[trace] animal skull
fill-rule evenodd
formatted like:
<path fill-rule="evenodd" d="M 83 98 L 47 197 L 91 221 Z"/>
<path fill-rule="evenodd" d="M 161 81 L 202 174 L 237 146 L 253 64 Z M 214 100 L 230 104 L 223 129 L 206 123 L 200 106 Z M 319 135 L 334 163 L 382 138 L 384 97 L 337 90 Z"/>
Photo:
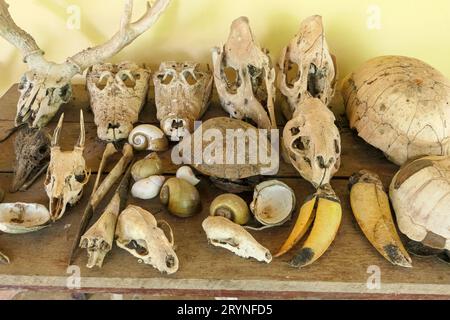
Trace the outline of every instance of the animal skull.
<path fill-rule="evenodd" d="M 14 146 L 16 158 L 13 180 L 11 188 L 11 192 L 17 192 L 23 185 L 29 181 L 31 181 L 43 171 L 48 163 L 50 158 L 50 136 L 42 129 L 35 129 L 27 127 L 20 130 L 15 140 Z"/>
<path fill-rule="evenodd" d="M 51 151 L 50 162 L 45 181 L 45 186 L 46 192 L 50 200 L 49 206 L 49 210 L 53 221 L 60 219 L 65 212 L 67 205 L 74 205 L 82 197 L 83 188 L 87 183 L 90 177 L 90 172 L 87 171 L 83 153 L 85 141 L 85 134 L 83 113 L 80 109 L 80 136 L 77 144 L 72 151 L 61 151 L 59 144 L 59 140 L 63 122 L 64 114 L 60 117 L 58 125 L 55 129 L 51 144 Z"/>
<path fill-rule="evenodd" d="M 160 122 L 160 126 L 166 135 L 170 137 L 171 141 L 179 141 L 194 131 L 194 121 L 200 119 L 207 109 L 212 90 L 212 85 L 213 79 L 210 71 L 204 72 L 199 69 L 199 64 L 191 62 L 164 62 L 160 65 L 159 72 L 155 74 L 153 79 L 155 87 L 155 99 L 157 110 L 157 117 Z"/>
<path fill-rule="evenodd" d="M 140 262 L 151 265 L 160 271 L 169 274 L 173 274 L 178 270 L 179 264 L 178 258 L 174 250 L 173 236 L 171 233 L 171 241 L 168 240 L 162 229 L 158 227 L 158 223 L 153 215 L 149 212 L 137 206 L 130 205 L 120 214 L 116 229 L 116 242 L 119 247 L 129 252 L 134 256 L 138 258 Z"/>
<path fill-rule="evenodd" d="M 322 17 L 316 15 L 305 19 L 301 24 L 299 32 L 282 51 L 278 66 L 279 69 L 278 86 L 282 94 L 287 98 L 289 106 L 289 110 L 283 110 L 287 118 L 290 119 L 298 104 L 309 97 L 314 97 L 320 99 L 326 106 L 330 103 L 334 93 L 336 81 L 336 70 L 334 58 L 329 52 L 327 43 L 325 38 Z"/>
<path fill-rule="evenodd" d="M 259 261 L 269 263 L 272 261 L 272 256 L 269 250 L 257 242 L 249 232 L 239 225 L 222 216 L 210 216 L 203 221 L 202 226 L 207 236 L 208 241 L 215 246 L 224 248 L 243 258 L 253 258 Z"/>
<path fill-rule="evenodd" d="M 117 65 L 108 63 L 95 65 L 88 70 L 87 79 L 87 85 L 89 92 L 91 105 L 95 118 L 95 123 L 97 126 L 97 134 L 100 139 L 106 141 L 116 141 L 127 138 L 132 129 L 134 124 L 138 121 L 139 114 L 146 101 L 150 71 L 130 62 L 124 62 Z"/>
<path fill-rule="evenodd" d="M 15 121 L 17 126 L 23 123 L 28 123 L 33 127 L 43 127 L 49 122 L 63 104 L 68 102 L 71 97 L 71 79 L 77 74 L 81 74 L 84 70 L 93 65 L 101 62 L 115 55 L 153 25 L 169 4 L 170 0 L 157 0 L 153 6 L 148 6 L 146 13 L 136 22 L 132 22 L 133 0 L 126 0 L 124 14 L 122 18 L 119 31 L 108 41 L 102 45 L 84 50 L 69 58 L 64 63 L 58 64 L 47 61 L 44 57 L 44 53 L 39 47 L 33 37 L 16 25 L 9 12 L 8 5 L 4 0 L 0 0 L 0 35 L 21 51 L 29 69 L 22 78 L 19 88 L 21 95 L 17 107 L 17 113 Z"/>
<path fill-rule="evenodd" d="M 267 51 L 262 49 L 256 44 L 250 27 L 248 18 L 241 17 L 232 22 L 230 34 L 226 44 L 222 47 L 215 47 L 212 51 L 215 84 L 221 101 L 222 107 L 233 117 L 240 120 L 245 119 L 250 119 L 257 124 L 259 128 L 269 129 L 276 126 L 274 107 L 275 95 L 275 71 Z"/>
<path fill-rule="evenodd" d="M 283 142 L 289 158 L 294 167 L 298 170 L 302 177 L 309 181 L 317 188 L 330 182 L 331 178 L 337 171 L 340 165 L 340 161 L 341 143 L 339 131 L 335 125 L 335 116 L 318 98 L 308 98 L 299 104 L 292 118 L 286 125 L 283 132 Z"/>

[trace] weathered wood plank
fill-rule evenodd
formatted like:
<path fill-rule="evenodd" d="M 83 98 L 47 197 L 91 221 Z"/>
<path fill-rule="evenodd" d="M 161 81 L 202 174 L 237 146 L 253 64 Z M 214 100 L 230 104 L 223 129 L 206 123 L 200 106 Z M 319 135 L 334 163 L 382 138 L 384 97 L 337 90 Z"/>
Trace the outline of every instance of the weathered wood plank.
<path fill-rule="evenodd" d="M 316 263 L 302 270 L 293 269 L 285 263 L 294 254 L 295 250 L 284 257 L 275 260 L 269 265 L 239 258 L 228 252 L 208 245 L 200 224 L 208 213 L 208 206 L 212 199 L 221 192 L 204 179 L 198 187 L 203 201 L 203 211 L 190 219 L 181 219 L 171 216 L 157 199 L 148 201 L 130 199 L 129 203 L 137 204 L 154 213 L 158 219 L 165 219 L 173 227 L 181 269 L 173 276 L 163 276 L 150 266 L 141 265 L 125 251 L 115 247 L 106 259 L 102 270 L 85 268 L 86 252 L 80 252 L 74 264 L 80 267 L 82 287 L 92 291 L 135 292 L 149 292 L 161 290 L 175 294 L 182 292 L 227 292 L 243 295 L 259 295 L 264 291 L 270 291 L 273 296 L 283 297 L 305 294 L 343 294 L 354 298 L 360 294 L 377 295 L 450 295 L 450 274 L 447 266 L 433 259 L 413 258 L 413 269 L 406 269 L 392 266 L 382 258 L 364 237 L 351 214 L 346 180 L 333 180 L 333 186 L 342 201 L 343 209 L 343 222 L 336 239 L 328 251 Z M 70 210 L 60 221 L 48 228 L 37 233 L 24 235 L 12 235 L 0 234 L 0 247 L 12 260 L 12 265 L 0 266 L 0 287 L 28 287 L 64 290 L 68 274 L 66 262 L 87 196 L 79 204 Z M 280 246 L 292 226 L 292 221 L 283 226 L 258 232 L 250 232 L 273 252 Z M 28 193 L 6 194 L 6 201 L 26 201 L 47 204 L 47 198 L 43 191 L 41 179 Z M 300 202 L 314 190 L 302 179 L 282 179 L 294 189 Z M 366 273 L 371 265 L 380 269 L 381 288 L 377 290 L 367 289 L 366 283 L 370 274 Z M 10 174 L 0 174 L 0 188 L 9 184 Z M 251 194 L 244 194 L 245 200 L 250 200 Z"/>

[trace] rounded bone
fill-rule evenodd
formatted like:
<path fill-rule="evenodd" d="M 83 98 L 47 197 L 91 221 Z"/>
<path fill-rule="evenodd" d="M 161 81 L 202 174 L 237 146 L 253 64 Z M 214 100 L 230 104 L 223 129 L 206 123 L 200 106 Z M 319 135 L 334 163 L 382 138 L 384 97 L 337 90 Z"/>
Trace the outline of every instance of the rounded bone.
<path fill-rule="evenodd" d="M 38 204 L 19 203 L 6 203 L 0 204 L 0 231 L 12 234 L 21 234 L 33 232 L 43 229 L 49 225 L 51 218 L 49 211 L 45 206 Z"/>

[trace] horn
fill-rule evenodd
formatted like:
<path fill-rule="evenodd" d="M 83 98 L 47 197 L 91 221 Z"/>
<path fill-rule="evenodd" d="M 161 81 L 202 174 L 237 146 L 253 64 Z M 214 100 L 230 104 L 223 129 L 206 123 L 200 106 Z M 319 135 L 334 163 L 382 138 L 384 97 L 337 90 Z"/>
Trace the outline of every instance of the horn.
<path fill-rule="evenodd" d="M 59 142 L 60 134 L 62 129 L 64 118 L 64 113 L 62 113 L 57 126 L 54 131 L 51 143 L 51 147 L 54 147 L 59 146 Z"/>
<path fill-rule="evenodd" d="M 76 147 L 81 148 L 83 149 L 85 145 L 85 127 L 83 111 L 80 108 L 80 134 Z"/>

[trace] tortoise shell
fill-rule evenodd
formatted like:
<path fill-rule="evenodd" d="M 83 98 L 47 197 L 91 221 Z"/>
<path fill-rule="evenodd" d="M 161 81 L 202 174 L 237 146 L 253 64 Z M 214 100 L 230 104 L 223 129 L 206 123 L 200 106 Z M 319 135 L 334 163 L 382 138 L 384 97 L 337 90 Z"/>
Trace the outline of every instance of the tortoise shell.
<path fill-rule="evenodd" d="M 394 177 L 390 186 L 390 195 L 396 215 L 399 228 L 406 236 L 412 240 L 420 242 L 428 247 L 439 249 L 443 249 L 450 250 L 450 157 L 446 156 L 428 156 L 415 160 L 411 161 L 404 165 Z"/>
<path fill-rule="evenodd" d="M 350 127 L 356 129 L 360 137 L 370 144 L 382 150 L 391 161 L 400 165 L 411 159 L 419 156 L 434 155 L 445 155 L 450 154 L 450 81 L 444 77 L 441 73 L 429 65 L 417 59 L 400 56 L 381 56 L 368 61 L 361 68 L 350 75 L 344 81 L 342 92 L 347 115 L 350 123 Z"/>
<path fill-rule="evenodd" d="M 259 130 L 250 124 L 243 121 L 224 117 L 219 117 L 210 119 L 204 122 L 197 128 L 193 134 L 187 137 L 175 147 L 179 157 L 182 163 L 191 165 L 201 173 L 211 177 L 230 180 L 235 180 L 242 179 L 259 175 L 272 175 L 278 173 L 279 155 L 276 149 L 272 148 L 266 130 Z M 228 159 L 231 154 L 233 160 Z M 265 159 L 260 155 L 266 155 Z"/>

